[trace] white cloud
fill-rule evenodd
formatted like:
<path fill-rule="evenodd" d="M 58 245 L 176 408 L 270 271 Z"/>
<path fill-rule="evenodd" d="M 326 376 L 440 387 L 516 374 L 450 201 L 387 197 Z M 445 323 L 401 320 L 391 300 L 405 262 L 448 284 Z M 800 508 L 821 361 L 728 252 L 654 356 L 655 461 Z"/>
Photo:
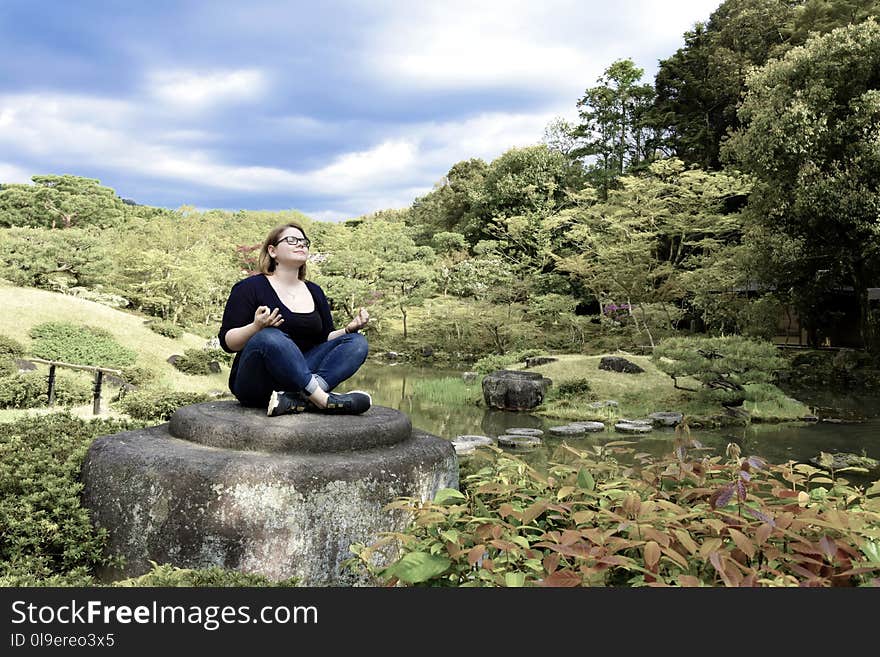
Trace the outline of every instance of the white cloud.
<path fill-rule="evenodd" d="M 657 61 L 639 61 L 647 53 L 665 51 L 670 55 L 681 41 L 681 34 L 699 20 L 706 20 L 721 0 L 679 0 L 672 2 L 653 0 L 620 0 L 611 10 L 605 0 L 546 0 L 540 3 L 527 0 L 448 0 L 443 3 L 412 3 L 380 18 L 380 27 L 369 36 L 367 46 L 373 55 L 365 60 L 372 73 L 386 82 L 404 87 L 439 88 L 468 90 L 507 87 L 549 91 L 564 95 L 586 88 L 616 59 L 631 57 L 651 75 Z"/>
<path fill-rule="evenodd" d="M 357 215 L 379 209 L 408 206 L 415 197 L 425 194 L 455 162 L 477 156 L 489 161 L 511 147 L 539 143 L 547 122 L 555 115 L 551 108 L 539 113 L 483 113 L 457 121 L 419 123 L 392 128 L 375 145 L 356 151 L 339 153 L 312 169 L 298 170 L 256 165 L 237 165 L 218 158 L 204 146 L 212 140 L 208 131 L 163 126 L 152 132 L 142 127 L 151 108 L 131 103 L 57 94 L 0 96 L 0 113 L 5 129 L 0 132 L 0 150 L 45 162 L 43 171 L 68 170 L 72 163 L 83 169 L 109 169 L 140 177 L 186 184 L 196 189 L 215 189 L 252 194 L 295 195 L 326 198 L 333 210 L 319 210 L 335 218 Z M 30 178 L 24 170 L 7 163 L 0 171 L 0 181 L 25 181 Z"/>
<path fill-rule="evenodd" d="M 36 174 L 31 173 L 20 167 L 6 163 L 0 161 L 0 184 L 5 183 L 27 183 L 31 182 L 31 176 Z"/>
<path fill-rule="evenodd" d="M 0 104 L 7 129 L 0 131 L 0 146 L 5 150 L 43 158 L 48 168 L 73 162 L 82 167 L 98 167 L 115 169 L 150 177 L 191 183 L 196 186 L 251 192 L 304 193 L 322 195 L 355 194 L 375 186 L 385 186 L 407 176 L 414 168 L 418 155 L 417 144 L 409 139 L 387 139 L 368 149 L 339 154 L 322 166 L 309 171 L 293 171 L 275 167 L 234 165 L 217 159 L 209 152 L 193 146 L 182 148 L 170 144 L 166 137 L 181 133 L 165 131 L 152 135 L 136 128 L 139 120 L 137 105 L 56 95 L 25 96 L 0 96 Z M 129 124 L 120 124 L 119 116 L 130 116 Z"/>
<path fill-rule="evenodd" d="M 255 69 L 240 69 L 238 70 L 198 71 L 187 70 L 153 71 L 147 75 L 147 85 L 148 93 L 161 102 L 179 109 L 192 110 L 202 110 L 213 106 L 241 102 L 255 102 L 263 96 L 268 86 L 267 77 L 263 72 Z"/>

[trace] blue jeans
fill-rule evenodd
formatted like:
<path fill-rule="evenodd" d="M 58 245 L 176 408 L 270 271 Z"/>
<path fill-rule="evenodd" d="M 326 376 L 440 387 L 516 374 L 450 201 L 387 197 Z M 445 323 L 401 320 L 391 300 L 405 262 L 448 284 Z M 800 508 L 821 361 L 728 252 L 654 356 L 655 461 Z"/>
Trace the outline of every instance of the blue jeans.
<path fill-rule="evenodd" d="M 323 343 L 303 354 L 298 346 L 285 334 L 277 328 L 264 328 L 250 338 L 241 353 L 235 378 L 232 384 L 232 392 L 242 405 L 255 407 L 266 406 L 273 391 L 302 392 L 308 396 L 319 387 L 328 392 L 353 375 L 365 361 L 368 353 L 368 344 L 366 338 L 358 333 L 347 334 L 330 341 Z"/>

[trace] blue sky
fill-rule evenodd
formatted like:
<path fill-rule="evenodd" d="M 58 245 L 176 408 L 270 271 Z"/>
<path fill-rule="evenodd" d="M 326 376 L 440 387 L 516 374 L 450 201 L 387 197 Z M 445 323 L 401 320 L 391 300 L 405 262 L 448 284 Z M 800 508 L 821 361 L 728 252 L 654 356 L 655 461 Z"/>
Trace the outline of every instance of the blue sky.
<path fill-rule="evenodd" d="M 314 2 L 225 1 L 0 0 L 0 182 L 27 182 L 33 174 L 67 173 L 95 178 L 138 203 L 174 208 L 185 204 L 203 208 L 299 210 L 318 220 L 338 220 L 386 208 L 405 207 L 429 190 L 457 162 L 474 156 L 490 161 L 508 149 L 540 142 L 546 125 L 557 115 L 574 120 L 577 101 L 612 61 L 629 56 L 646 71 L 645 81 L 652 81 L 658 61 L 673 54 L 695 22 L 705 21 L 722 0 L 594 0 L 394 2 L 382 0 Z"/>

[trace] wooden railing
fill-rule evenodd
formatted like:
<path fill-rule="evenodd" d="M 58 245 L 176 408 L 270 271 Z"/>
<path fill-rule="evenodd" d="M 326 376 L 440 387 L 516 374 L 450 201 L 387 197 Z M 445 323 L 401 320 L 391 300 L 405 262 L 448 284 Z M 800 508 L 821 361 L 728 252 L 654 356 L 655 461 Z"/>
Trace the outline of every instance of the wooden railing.
<path fill-rule="evenodd" d="M 95 376 L 93 392 L 93 415 L 100 415 L 100 410 L 101 392 L 104 373 L 113 374 L 119 376 L 123 375 L 121 371 L 116 369 L 66 363 L 59 361 L 53 361 L 36 358 L 29 358 L 30 362 L 45 364 L 49 365 L 48 388 L 48 406 L 53 408 L 55 400 L 55 373 L 56 367 L 62 367 L 77 370 L 91 371 L 95 372 Z"/>

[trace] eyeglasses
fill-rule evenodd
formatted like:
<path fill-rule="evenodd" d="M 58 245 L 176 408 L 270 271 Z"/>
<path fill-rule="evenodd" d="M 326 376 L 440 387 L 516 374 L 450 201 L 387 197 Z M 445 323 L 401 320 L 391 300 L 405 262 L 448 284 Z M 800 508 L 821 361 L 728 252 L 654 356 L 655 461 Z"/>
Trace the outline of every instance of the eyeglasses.
<path fill-rule="evenodd" d="M 276 246 L 282 242 L 286 242 L 289 246 L 302 246 L 306 248 L 309 248 L 311 241 L 307 238 L 300 238 L 292 236 L 289 236 L 282 238 L 276 242 Z"/>

